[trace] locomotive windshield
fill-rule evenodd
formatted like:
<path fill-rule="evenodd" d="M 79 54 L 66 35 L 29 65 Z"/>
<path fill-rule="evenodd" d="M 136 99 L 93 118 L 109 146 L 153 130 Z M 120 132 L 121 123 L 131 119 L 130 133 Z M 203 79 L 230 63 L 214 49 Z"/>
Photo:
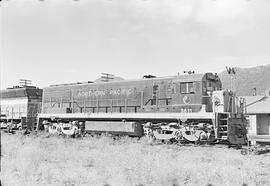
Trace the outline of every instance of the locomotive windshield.
<path fill-rule="evenodd" d="M 203 94 L 206 95 L 208 91 L 209 92 L 215 91 L 217 90 L 221 90 L 221 82 L 217 80 L 207 80 L 202 82 L 202 86 Z"/>
<path fill-rule="evenodd" d="M 208 81 L 206 85 L 207 85 L 206 88 L 207 91 L 213 91 L 215 86 L 215 82 L 211 81 Z"/>
<path fill-rule="evenodd" d="M 203 91 L 206 92 L 210 92 L 218 90 L 221 90 L 221 84 L 220 80 L 217 75 L 211 74 L 207 74 L 206 79 L 205 83 L 204 81 L 203 84 Z"/>

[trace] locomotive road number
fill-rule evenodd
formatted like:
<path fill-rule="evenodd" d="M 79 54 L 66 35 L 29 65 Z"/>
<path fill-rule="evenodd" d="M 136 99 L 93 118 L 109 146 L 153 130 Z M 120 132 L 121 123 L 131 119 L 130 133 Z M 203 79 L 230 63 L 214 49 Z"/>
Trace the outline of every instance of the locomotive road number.
<path fill-rule="evenodd" d="M 192 109 L 188 108 L 181 108 L 180 112 L 183 113 L 192 113 Z"/>

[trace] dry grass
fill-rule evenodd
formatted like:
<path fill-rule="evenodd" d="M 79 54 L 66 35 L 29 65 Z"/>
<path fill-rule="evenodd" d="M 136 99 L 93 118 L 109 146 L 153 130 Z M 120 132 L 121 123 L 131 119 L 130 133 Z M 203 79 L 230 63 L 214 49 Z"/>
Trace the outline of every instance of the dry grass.
<path fill-rule="evenodd" d="M 58 137 L 51 137 L 47 138 L 45 134 L 39 134 L 35 136 L 10 135 L 2 133 L 2 164 L 1 179 L 4 186 L 24 185 L 28 186 L 45 185 L 147 185 L 240 185 L 270 185 L 270 154 L 257 156 L 253 155 L 248 155 L 244 156 L 237 150 L 219 146 L 209 147 L 203 147 L 183 146 L 159 144 L 152 144 L 146 139 L 139 140 L 126 137 L 119 140 L 114 140 L 109 137 L 104 137 L 98 138 L 88 137 L 81 139 L 74 139 Z"/>

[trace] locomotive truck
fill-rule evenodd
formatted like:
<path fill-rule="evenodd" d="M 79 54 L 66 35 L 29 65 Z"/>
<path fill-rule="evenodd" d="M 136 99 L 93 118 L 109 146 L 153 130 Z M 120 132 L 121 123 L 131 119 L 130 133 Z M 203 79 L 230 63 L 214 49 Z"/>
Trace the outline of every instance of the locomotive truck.
<path fill-rule="evenodd" d="M 232 144 L 246 144 L 246 122 L 243 112 L 244 100 L 239 100 L 233 92 L 228 90 L 222 90 L 222 85 L 218 75 L 211 73 L 204 73 L 202 74 L 190 74 L 165 77 L 146 76 L 142 79 L 131 80 L 105 81 L 79 83 L 56 85 L 52 85 L 43 89 L 42 106 L 41 111 L 37 117 L 37 129 L 50 125 L 56 131 L 65 125 L 66 131 L 70 131 L 72 125 L 76 125 L 80 128 L 89 133 L 110 133 L 118 135 L 142 136 L 145 133 L 153 138 L 181 140 L 194 142 L 203 141 L 219 142 L 226 141 Z M 71 124 L 69 128 L 67 124 Z"/>

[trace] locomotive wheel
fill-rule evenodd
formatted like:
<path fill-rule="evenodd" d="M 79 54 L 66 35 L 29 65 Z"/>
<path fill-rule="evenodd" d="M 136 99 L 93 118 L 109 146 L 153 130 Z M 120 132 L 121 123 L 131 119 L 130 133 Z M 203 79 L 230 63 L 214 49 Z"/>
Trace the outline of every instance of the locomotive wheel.
<path fill-rule="evenodd" d="M 151 139 L 155 139 L 155 137 L 153 131 L 150 129 L 149 129 L 146 134 L 147 137 Z"/>
<path fill-rule="evenodd" d="M 62 133 L 61 132 L 61 129 L 59 125 L 55 123 L 53 123 L 50 127 L 49 125 L 48 132 L 53 135 L 58 134 Z"/>
<path fill-rule="evenodd" d="M 195 130 L 193 131 L 187 130 L 184 128 L 182 129 L 181 129 L 183 137 L 183 138 L 187 140 L 187 141 L 194 142 L 200 141 L 202 135 L 206 135 L 206 133 L 202 130 Z"/>
<path fill-rule="evenodd" d="M 182 139 L 183 141 L 183 136 L 181 132 L 180 131 L 176 131 L 174 134 L 175 138 L 173 139 L 177 142 L 181 142 Z"/>

